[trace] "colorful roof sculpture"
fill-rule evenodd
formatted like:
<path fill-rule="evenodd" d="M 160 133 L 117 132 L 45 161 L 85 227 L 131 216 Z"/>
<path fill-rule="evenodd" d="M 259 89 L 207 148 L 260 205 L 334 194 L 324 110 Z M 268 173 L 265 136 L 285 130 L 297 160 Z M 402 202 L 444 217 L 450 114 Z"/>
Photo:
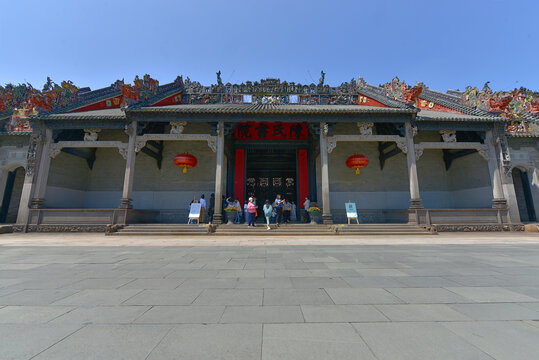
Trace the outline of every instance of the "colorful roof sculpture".
<path fill-rule="evenodd" d="M 58 85 L 49 78 L 41 91 L 27 84 L 0 86 L 0 120 L 9 118 L 5 126 L 8 133 L 23 133 L 31 131 L 27 119 L 30 114 L 50 119 L 118 119 L 125 118 L 124 110 L 144 112 L 221 113 L 294 113 L 332 112 L 336 113 L 415 112 L 418 120 L 433 121 L 437 120 L 466 121 L 505 121 L 508 135 L 518 135 L 539 136 L 537 131 L 539 119 L 539 93 L 522 88 L 504 92 L 492 92 L 487 82 L 481 91 L 474 87 L 469 87 L 463 92 L 453 90 L 444 93 L 432 90 L 422 83 L 411 86 L 396 77 L 388 83 L 378 86 L 367 84 L 363 78 L 353 79 L 338 86 L 325 85 L 325 74 L 322 70 L 318 84 L 304 84 L 269 78 L 253 82 L 249 81 L 239 84 L 223 83 L 220 70 L 216 75 L 216 83 L 206 86 L 179 75 L 172 83 L 160 85 L 158 81 L 147 74 L 140 78 L 136 75 L 132 86 L 119 79 L 108 87 L 92 91 L 88 88 L 78 88 L 70 81 L 65 81 Z"/>

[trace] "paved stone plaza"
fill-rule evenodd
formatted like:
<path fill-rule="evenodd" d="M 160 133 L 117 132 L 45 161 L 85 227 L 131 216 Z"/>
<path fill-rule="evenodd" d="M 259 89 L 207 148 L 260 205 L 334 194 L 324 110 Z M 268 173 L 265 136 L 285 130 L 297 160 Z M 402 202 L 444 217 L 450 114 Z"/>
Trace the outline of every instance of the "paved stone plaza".
<path fill-rule="evenodd" d="M 437 236 L 401 237 L 280 239 L 273 237 L 250 239 L 207 237 L 185 239 L 138 237 L 129 238 L 109 237 L 99 234 L 0 234 L 0 359 L 325 359 L 430 359 L 536 359 L 539 353 L 539 236 L 533 233 L 506 234 L 442 234 Z"/>

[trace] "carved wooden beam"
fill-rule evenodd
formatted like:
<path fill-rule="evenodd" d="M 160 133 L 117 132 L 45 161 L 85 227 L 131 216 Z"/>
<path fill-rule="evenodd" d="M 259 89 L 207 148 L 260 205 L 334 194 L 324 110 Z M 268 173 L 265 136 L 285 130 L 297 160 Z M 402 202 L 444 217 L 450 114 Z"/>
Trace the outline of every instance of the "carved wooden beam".
<path fill-rule="evenodd" d="M 140 151 L 145 146 L 147 142 L 151 140 L 156 141 L 176 141 L 180 140 L 187 141 L 207 141 L 209 146 L 213 152 L 216 152 L 216 145 L 217 137 L 207 134 L 144 134 L 136 137 L 136 151 Z"/>
<path fill-rule="evenodd" d="M 488 147 L 486 144 L 482 144 L 478 142 L 422 142 L 415 145 L 416 161 L 422 156 L 424 149 L 457 149 L 455 150 L 472 149 L 476 150 L 484 159 L 488 161 Z"/>
<path fill-rule="evenodd" d="M 124 159 L 126 158 L 127 154 L 127 143 L 119 141 L 58 141 L 60 142 L 50 144 L 49 157 L 53 158 L 57 156 L 63 148 L 117 148 Z"/>
<path fill-rule="evenodd" d="M 394 142 L 397 146 L 403 153 L 407 153 L 406 138 L 396 135 L 335 135 L 331 136 L 327 136 L 328 152 L 331 153 L 336 146 L 338 141 L 348 141 L 371 142 Z"/>

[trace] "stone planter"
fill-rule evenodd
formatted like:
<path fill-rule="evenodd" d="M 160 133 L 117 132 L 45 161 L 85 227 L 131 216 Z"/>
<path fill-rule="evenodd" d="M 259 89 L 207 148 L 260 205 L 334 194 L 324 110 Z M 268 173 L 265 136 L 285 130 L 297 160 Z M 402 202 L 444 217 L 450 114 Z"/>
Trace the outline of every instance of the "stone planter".
<path fill-rule="evenodd" d="M 320 213 L 309 213 L 310 219 L 310 223 L 311 225 L 315 225 L 320 223 L 320 219 L 321 215 Z"/>
<path fill-rule="evenodd" d="M 227 225 L 233 225 L 234 223 L 235 218 L 237 213 L 237 211 L 226 211 L 227 218 L 228 220 Z"/>

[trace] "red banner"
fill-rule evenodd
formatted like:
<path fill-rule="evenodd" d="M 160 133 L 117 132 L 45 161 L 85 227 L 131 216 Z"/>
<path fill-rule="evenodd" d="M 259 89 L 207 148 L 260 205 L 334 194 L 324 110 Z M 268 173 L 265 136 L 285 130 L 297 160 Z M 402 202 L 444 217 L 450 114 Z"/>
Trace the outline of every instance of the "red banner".
<path fill-rule="evenodd" d="M 234 198 L 239 200 L 242 207 L 244 202 L 245 168 L 245 149 L 236 149 L 235 154 L 235 179 L 234 194 Z"/>
<path fill-rule="evenodd" d="M 308 155 L 306 149 L 298 149 L 298 180 L 299 204 L 300 208 L 304 208 L 303 204 L 305 200 L 305 198 L 309 196 L 309 192 L 308 169 Z"/>
<path fill-rule="evenodd" d="M 292 123 L 270 122 L 246 122 L 242 123 L 238 123 L 234 133 L 235 139 L 240 139 L 245 140 L 249 139 L 260 140 L 304 140 L 308 139 L 308 129 L 306 123 Z"/>

